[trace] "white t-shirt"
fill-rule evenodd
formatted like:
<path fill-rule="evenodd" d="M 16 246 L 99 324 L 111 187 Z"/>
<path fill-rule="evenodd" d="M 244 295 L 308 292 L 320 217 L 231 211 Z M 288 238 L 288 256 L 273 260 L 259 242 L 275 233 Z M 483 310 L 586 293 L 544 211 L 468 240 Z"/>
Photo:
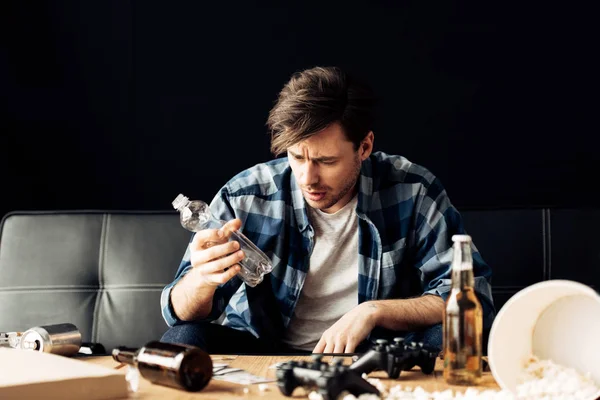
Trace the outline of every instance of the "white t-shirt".
<path fill-rule="evenodd" d="M 283 340 L 288 345 L 294 348 L 312 351 L 325 331 L 358 304 L 358 217 L 356 213 L 357 196 L 335 213 L 329 214 L 307 206 L 309 219 L 314 229 L 314 247 L 310 257 L 308 273 L 293 315 Z"/>

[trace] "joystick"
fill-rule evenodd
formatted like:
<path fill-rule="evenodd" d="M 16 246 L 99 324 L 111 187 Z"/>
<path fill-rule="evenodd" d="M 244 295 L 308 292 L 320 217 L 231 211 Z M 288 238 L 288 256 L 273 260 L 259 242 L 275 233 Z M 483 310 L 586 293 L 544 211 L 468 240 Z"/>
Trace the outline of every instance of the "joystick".
<path fill-rule="evenodd" d="M 276 374 L 278 387 L 283 395 L 290 397 L 296 388 L 300 386 L 310 389 L 316 389 L 324 400 L 335 400 L 343 391 L 347 391 L 357 397 L 361 394 L 365 393 L 380 394 L 379 390 L 362 378 L 361 373 L 352 370 L 346 366 L 342 365 L 343 360 L 339 359 L 332 364 L 328 364 L 322 361 L 322 356 L 318 355 L 313 355 L 313 361 L 309 363 L 302 361 L 298 362 L 290 361 L 280 365 L 277 369 Z"/>
<path fill-rule="evenodd" d="M 351 370 L 361 373 L 369 373 L 375 370 L 382 370 L 386 372 L 389 378 L 396 379 L 400 376 L 401 371 L 407 371 L 416 366 L 420 367 L 423 373 L 430 374 L 434 371 L 436 359 L 439 352 L 426 347 L 421 343 L 412 342 L 406 345 L 403 338 L 394 338 L 394 343 L 389 345 L 386 339 L 378 339 L 372 348 L 349 367 Z"/>

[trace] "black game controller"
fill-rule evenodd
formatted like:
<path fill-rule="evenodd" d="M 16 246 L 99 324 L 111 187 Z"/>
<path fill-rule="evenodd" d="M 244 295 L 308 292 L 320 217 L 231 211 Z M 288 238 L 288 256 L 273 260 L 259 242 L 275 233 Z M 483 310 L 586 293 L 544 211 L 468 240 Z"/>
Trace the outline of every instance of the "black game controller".
<path fill-rule="evenodd" d="M 352 364 L 349 368 L 354 371 L 367 374 L 375 370 L 382 370 L 386 372 L 389 378 L 396 379 L 400 376 L 401 371 L 406 371 L 410 370 L 415 366 L 419 366 L 423 373 L 430 375 L 434 370 L 436 359 L 440 352 L 424 347 L 422 343 L 411 342 L 410 344 L 404 343 L 404 338 L 394 338 L 394 343 L 388 345 L 388 341 L 384 339 L 378 339 L 374 347 Z"/>
<path fill-rule="evenodd" d="M 340 363 L 344 361 L 340 359 L 330 365 L 321 361 L 322 355 L 313 355 L 313 362 L 308 362 L 300 361 L 298 362 L 290 361 L 280 365 L 277 369 L 276 374 L 278 387 L 283 395 L 290 397 L 295 389 L 300 386 L 307 388 L 313 388 L 317 390 L 324 400 L 335 400 L 343 391 L 347 391 L 357 397 L 363 393 L 380 394 L 379 390 L 362 378 L 360 373 L 352 370 Z"/>

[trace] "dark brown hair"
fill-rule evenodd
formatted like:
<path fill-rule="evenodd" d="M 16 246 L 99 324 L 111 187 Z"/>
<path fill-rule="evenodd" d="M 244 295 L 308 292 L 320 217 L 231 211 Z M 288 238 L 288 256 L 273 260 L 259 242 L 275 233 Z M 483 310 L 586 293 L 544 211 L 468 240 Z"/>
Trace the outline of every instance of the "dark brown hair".
<path fill-rule="evenodd" d="M 354 148 L 358 149 L 359 144 L 372 129 L 373 119 L 373 111 L 375 100 L 371 89 L 365 84 L 353 78 L 337 67 L 316 67 L 304 71 L 295 73 L 281 91 L 275 105 L 270 111 L 267 124 L 271 133 L 271 152 L 276 156 L 286 151 L 291 146 L 319 132 L 335 122 L 340 123 L 348 140 L 354 143 Z"/>

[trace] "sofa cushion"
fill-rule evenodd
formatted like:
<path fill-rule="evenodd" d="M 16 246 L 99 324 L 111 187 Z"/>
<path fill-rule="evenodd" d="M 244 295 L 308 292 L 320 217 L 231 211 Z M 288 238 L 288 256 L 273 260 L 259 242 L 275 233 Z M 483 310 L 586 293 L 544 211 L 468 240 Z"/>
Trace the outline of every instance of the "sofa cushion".
<path fill-rule="evenodd" d="M 600 226 L 600 210 L 569 209 L 549 210 L 551 233 L 549 240 L 550 255 L 549 272 L 552 279 L 565 279 L 577 281 L 589 285 L 598 291 L 600 287 L 600 232 L 596 226 Z"/>
<path fill-rule="evenodd" d="M 77 212 L 18 212 L 7 214 L 0 228 L 0 331 L 24 330 L 33 326 L 70 322 L 79 328 L 85 341 L 99 342 L 109 350 L 117 346 L 139 346 L 162 335 L 167 328 L 160 312 L 160 294 L 163 286 L 172 280 L 191 236 L 179 223 L 178 214 L 174 212 Z"/>
<path fill-rule="evenodd" d="M 12 212 L 5 216 L 0 227 L 0 331 L 24 330 L 33 326 L 70 322 L 79 327 L 84 340 L 102 343 L 108 349 L 122 345 L 136 347 L 161 337 L 168 328 L 160 313 L 160 294 L 163 286 L 172 281 L 191 236 L 180 224 L 177 212 L 136 211 L 132 212 L 104 211 L 72 211 L 38 212 Z M 594 230 L 595 222 L 600 222 L 600 210 L 568 210 L 522 209 L 506 210 L 462 211 L 465 227 L 493 272 L 492 287 L 497 311 L 515 293 L 529 285 L 547 279 L 573 279 L 596 288 L 600 287 L 600 253 L 597 244 L 600 237 Z"/>

